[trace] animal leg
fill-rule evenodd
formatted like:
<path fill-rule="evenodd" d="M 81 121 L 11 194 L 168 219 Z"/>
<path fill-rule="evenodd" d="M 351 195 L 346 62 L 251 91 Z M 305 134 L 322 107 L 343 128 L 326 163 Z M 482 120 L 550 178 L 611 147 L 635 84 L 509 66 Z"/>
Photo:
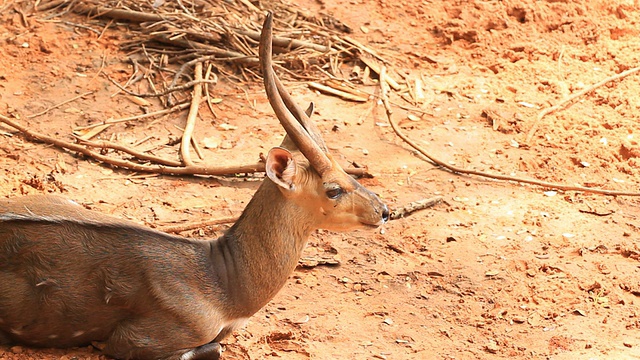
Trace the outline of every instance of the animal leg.
<path fill-rule="evenodd" d="M 221 347 L 219 343 L 212 342 L 198 347 L 194 349 L 188 351 L 183 354 L 180 358 L 180 360 L 218 360 L 221 355 Z"/>

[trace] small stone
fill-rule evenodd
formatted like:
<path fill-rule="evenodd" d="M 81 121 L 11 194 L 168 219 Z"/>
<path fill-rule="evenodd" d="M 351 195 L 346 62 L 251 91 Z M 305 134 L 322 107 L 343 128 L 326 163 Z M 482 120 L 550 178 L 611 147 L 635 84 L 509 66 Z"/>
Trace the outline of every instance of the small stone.
<path fill-rule="evenodd" d="M 10 348 L 10 351 L 15 354 L 19 354 L 23 353 L 24 350 L 23 347 L 19 346 L 14 346 Z"/>
<path fill-rule="evenodd" d="M 499 347 L 496 343 L 495 341 L 491 340 L 486 346 L 486 350 L 490 353 L 495 354 L 499 351 Z"/>

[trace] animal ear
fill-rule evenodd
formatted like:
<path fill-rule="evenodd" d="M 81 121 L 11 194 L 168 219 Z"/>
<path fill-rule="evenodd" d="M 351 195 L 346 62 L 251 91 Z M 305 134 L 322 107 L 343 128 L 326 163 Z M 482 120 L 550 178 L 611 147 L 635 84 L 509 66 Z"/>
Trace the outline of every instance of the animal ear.
<path fill-rule="evenodd" d="M 270 150 L 267 156 L 266 163 L 266 175 L 276 184 L 286 190 L 294 190 L 295 187 L 294 180 L 297 170 L 296 163 L 292 155 L 287 149 L 276 147 Z"/>

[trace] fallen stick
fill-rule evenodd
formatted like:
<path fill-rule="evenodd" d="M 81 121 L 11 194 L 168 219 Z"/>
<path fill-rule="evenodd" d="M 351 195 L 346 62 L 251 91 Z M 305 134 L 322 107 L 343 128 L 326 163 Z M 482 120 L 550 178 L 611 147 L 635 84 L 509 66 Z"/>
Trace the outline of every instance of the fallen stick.
<path fill-rule="evenodd" d="M 359 102 L 364 102 L 368 101 L 368 98 L 360 97 L 328 86 L 326 86 L 316 82 L 309 82 L 309 87 L 316 90 L 333 95 L 337 96 L 345 100 L 349 100 Z"/>
<path fill-rule="evenodd" d="M 160 34 L 152 37 L 155 40 L 164 43 L 187 49 L 203 50 L 212 55 L 212 60 L 237 62 L 241 64 L 251 64 L 256 65 L 259 61 L 256 56 L 248 56 L 238 52 L 228 50 L 224 50 L 214 46 L 184 39 L 173 39 L 165 34 Z"/>
<path fill-rule="evenodd" d="M 374 72 L 378 74 L 381 82 L 383 81 L 383 77 L 388 84 L 392 88 L 397 91 L 401 89 L 401 87 L 397 81 L 388 76 L 381 77 L 380 74 L 382 70 L 386 66 L 380 64 L 373 59 L 369 58 L 365 56 L 360 56 L 360 60 L 366 65 Z"/>
<path fill-rule="evenodd" d="M 140 160 L 152 162 L 161 165 L 169 166 L 178 167 L 182 165 L 182 163 L 178 161 L 166 159 L 137 151 L 123 145 L 118 144 L 105 141 L 93 141 L 85 140 L 76 136 L 76 139 L 82 144 L 89 147 L 104 149 L 111 149 L 124 152 Z"/>
<path fill-rule="evenodd" d="M 288 49 L 307 48 L 312 49 L 319 52 L 325 53 L 331 51 L 331 47 L 317 44 L 300 40 L 292 39 L 284 37 L 279 37 L 275 36 L 273 39 L 273 45 L 277 47 Z M 259 41 L 260 39 L 260 32 L 256 31 L 232 28 L 231 30 L 237 34 L 251 38 L 252 40 Z"/>
<path fill-rule="evenodd" d="M 259 173 L 265 171 L 265 165 L 262 161 L 255 164 L 233 166 L 227 166 L 223 167 L 215 166 L 198 165 L 181 167 L 182 166 L 146 165 L 140 164 L 125 160 L 111 158 L 89 149 L 80 145 L 53 138 L 48 136 L 31 130 L 25 127 L 1 114 L 0 115 L 0 122 L 18 130 L 28 138 L 32 139 L 64 149 L 77 152 L 94 159 L 115 167 L 141 172 L 171 175 L 200 175 L 223 176 L 234 176 L 242 174 Z M 366 177 L 373 177 L 368 173 L 366 168 L 348 168 L 344 170 L 353 176 Z"/>
<path fill-rule="evenodd" d="M 155 93 L 136 93 L 127 89 L 108 76 L 106 77 L 122 91 L 132 96 L 136 96 L 141 98 L 152 97 L 159 97 L 178 91 L 182 91 L 203 83 L 217 83 L 212 80 L 203 80 L 203 79 L 191 81 L 179 86 L 170 87 L 165 90 L 161 92 Z"/>
<path fill-rule="evenodd" d="M 195 84 L 193 88 L 191 103 L 184 130 L 180 148 L 180 152 L 183 163 L 187 166 L 193 166 L 194 164 L 191 158 L 190 151 L 190 146 L 192 134 L 195 127 L 195 122 L 197 118 L 198 110 L 201 102 L 202 92 L 202 84 Z M 203 68 L 203 62 L 199 62 L 195 64 L 194 74 L 196 82 L 201 82 L 203 76 L 202 72 Z"/>
<path fill-rule="evenodd" d="M 632 192 L 577 186 L 546 182 L 537 180 L 498 174 L 491 174 L 479 171 L 460 168 L 449 164 L 437 158 L 425 150 L 410 139 L 399 129 L 392 116 L 393 112 L 390 106 L 387 94 L 388 88 L 388 84 L 382 80 L 385 76 L 385 68 L 383 65 L 380 75 L 381 80 L 380 85 L 381 93 L 380 97 L 385 108 L 386 115 L 391 126 L 395 133 L 405 142 L 421 154 L 437 165 L 450 171 L 457 174 L 466 174 L 501 180 L 512 181 L 520 183 L 525 183 L 550 188 L 567 191 L 578 191 L 617 196 L 640 196 L 639 192 Z"/>
<path fill-rule="evenodd" d="M 126 20 L 136 22 L 156 22 L 164 20 L 164 17 L 156 14 L 149 13 L 130 10 L 115 9 L 99 6 L 91 6 L 78 3 L 75 3 L 71 11 L 91 17 L 99 17 L 103 16 L 118 20 Z"/>
<path fill-rule="evenodd" d="M 44 114 L 52 110 L 71 102 L 84 97 L 88 95 L 93 94 L 93 90 L 85 93 L 76 96 L 70 99 L 64 101 L 58 104 L 52 106 L 40 112 L 25 116 L 28 118 L 33 118 Z"/>
<path fill-rule="evenodd" d="M 394 210 L 390 213 L 390 220 L 394 220 L 402 218 L 407 216 L 416 211 L 428 208 L 434 206 L 442 201 L 442 197 L 435 197 L 412 202 L 407 204 L 401 207 Z"/>
<path fill-rule="evenodd" d="M 640 67 L 636 67 L 606 78 L 597 83 L 590 86 L 564 99 L 557 104 L 541 111 L 536 118 L 526 138 L 525 143 L 529 144 L 538 128 L 539 123 L 543 117 L 568 106 L 576 99 L 612 81 L 618 80 L 640 71 Z"/>
<path fill-rule="evenodd" d="M 148 165 L 138 164 L 130 161 L 118 159 L 114 159 L 88 149 L 80 145 L 53 138 L 46 135 L 35 132 L 11 120 L 3 115 L 0 115 L 0 123 L 4 123 L 18 130 L 26 136 L 33 139 L 62 148 L 80 153 L 94 159 L 116 167 L 142 172 L 177 175 L 201 175 L 230 176 L 240 174 L 260 172 L 264 172 L 264 164 L 260 163 L 251 165 L 229 166 L 222 167 L 201 165 L 177 167 L 158 165 Z"/>
<path fill-rule="evenodd" d="M 75 128 L 74 130 L 84 130 L 108 124 L 112 124 L 131 121 L 138 120 L 150 117 L 168 114 L 179 110 L 183 110 L 191 105 L 188 103 L 181 103 L 170 108 L 144 114 L 137 115 L 118 119 L 106 120 L 102 122 L 86 126 L 80 127 Z"/>

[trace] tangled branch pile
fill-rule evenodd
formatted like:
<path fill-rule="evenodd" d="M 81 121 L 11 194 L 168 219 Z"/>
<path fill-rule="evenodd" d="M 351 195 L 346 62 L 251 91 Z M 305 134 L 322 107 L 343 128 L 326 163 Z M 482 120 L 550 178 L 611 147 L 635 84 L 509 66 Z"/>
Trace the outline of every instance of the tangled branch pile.
<path fill-rule="evenodd" d="M 193 162 L 190 155 L 191 145 L 202 160 L 196 143 L 191 137 L 200 104 L 204 96 L 211 111 L 215 115 L 207 84 L 217 83 L 217 73 L 236 78 L 238 73 L 247 81 L 253 81 L 260 77 L 255 70 L 259 63 L 258 46 L 262 21 L 267 10 L 275 13 L 277 35 L 273 40 L 276 64 L 291 77 L 308 79 L 320 73 L 324 77 L 343 79 L 340 69 L 340 62 L 363 60 L 366 54 L 369 63 L 381 64 L 381 59 L 373 51 L 347 36 L 352 30 L 327 14 L 309 14 L 281 0 L 275 0 L 253 3 L 248 0 L 225 1 L 207 0 L 157 0 L 153 3 L 128 0 L 98 2 L 94 0 L 43 0 L 30 7 L 46 18 L 62 17 L 68 11 L 86 16 L 85 24 L 73 24 L 101 34 L 115 22 L 125 24 L 129 30 L 122 45 L 135 69 L 124 86 L 102 73 L 124 92 L 141 101 L 141 97 L 158 97 L 168 109 L 121 119 L 109 119 L 103 122 L 74 129 L 76 144 L 37 133 L 6 117 L 0 115 L 0 121 L 22 132 L 29 137 L 80 153 L 111 165 L 136 171 L 175 174 L 228 175 L 242 173 L 262 172 L 263 163 L 226 167 L 200 165 Z M 180 146 L 180 161 L 156 157 L 125 146 L 104 141 L 96 142 L 91 139 L 115 123 L 188 109 L 189 111 Z M 146 93 L 135 93 L 129 89 L 137 82 L 144 79 L 148 84 Z M 339 96 L 366 101 L 368 97 L 338 90 Z M 130 156 L 132 160 L 103 155 L 106 149 Z M 363 175 L 366 169 L 348 169 L 350 173 Z M 31 118 L 44 114 L 50 109 L 26 117 Z M 95 30 L 96 25 L 102 27 L 102 31 Z"/>
<path fill-rule="evenodd" d="M 206 56 L 208 61 L 219 60 L 235 64 L 246 79 L 253 66 L 258 64 L 257 48 L 262 19 L 267 10 L 275 13 L 275 26 L 274 49 L 277 63 L 290 71 L 289 76 L 304 78 L 297 70 L 322 72 L 321 66 L 328 67 L 331 74 L 336 68 L 329 65 L 343 61 L 357 60 L 364 54 L 377 57 L 376 53 L 349 37 L 350 28 L 336 19 L 326 14 L 319 13 L 309 14 L 293 5 L 278 0 L 260 1 L 256 5 L 248 0 L 226 1 L 202 0 L 183 0 L 171 1 L 157 0 L 153 3 L 132 0 L 90 1 L 52 0 L 39 3 L 36 11 L 70 11 L 94 18 L 98 17 L 129 22 L 133 34 L 132 39 L 123 44 L 123 49 L 132 53 L 144 53 L 152 64 L 182 63 Z"/>

